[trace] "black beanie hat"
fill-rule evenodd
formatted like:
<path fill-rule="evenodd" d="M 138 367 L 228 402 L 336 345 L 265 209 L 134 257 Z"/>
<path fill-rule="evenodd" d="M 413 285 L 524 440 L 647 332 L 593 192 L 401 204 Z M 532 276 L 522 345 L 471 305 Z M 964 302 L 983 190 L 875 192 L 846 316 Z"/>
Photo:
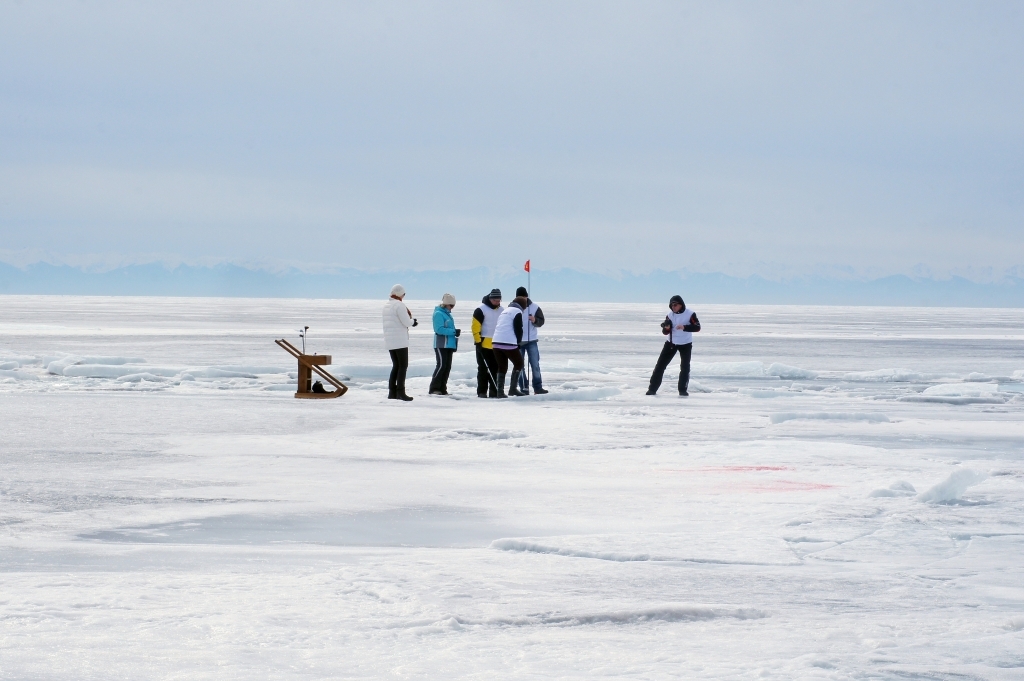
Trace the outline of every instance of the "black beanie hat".
<path fill-rule="evenodd" d="M 517 288 L 516 293 L 516 297 L 528 297 L 528 292 L 526 288 L 521 286 Z"/>
<path fill-rule="evenodd" d="M 685 309 L 685 303 L 680 295 L 675 295 L 670 298 L 669 304 L 671 308 L 672 303 L 673 304 L 677 303 Z"/>
<path fill-rule="evenodd" d="M 494 287 L 488 296 L 488 298 L 499 298 L 499 300 L 502 296 L 500 289 Z"/>

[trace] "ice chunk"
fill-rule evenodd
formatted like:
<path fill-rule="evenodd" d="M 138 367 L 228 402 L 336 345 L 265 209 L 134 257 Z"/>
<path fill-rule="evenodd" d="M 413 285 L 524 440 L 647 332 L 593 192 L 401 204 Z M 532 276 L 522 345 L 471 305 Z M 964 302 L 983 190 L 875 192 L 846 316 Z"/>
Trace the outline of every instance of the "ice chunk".
<path fill-rule="evenodd" d="M 71 377 L 110 378 L 118 378 L 134 374 L 147 373 L 159 376 L 172 377 L 180 373 L 180 369 L 150 366 L 95 364 L 74 364 L 63 369 L 63 375 Z"/>
<path fill-rule="evenodd" d="M 961 468 L 953 472 L 943 481 L 917 496 L 918 501 L 937 503 L 954 501 L 960 498 L 968 488 L 984 481 L 988 476 L 984 473 L 965 468 Z"/>
<path fill-rule="evenodd" d="M 28 372 L 17 370 L 0 370 L 0 378 L 7 378 L 19 380 L 38 380 L 37 376 Z"/>
<path fill-rule="evenodd" d="M 999 387 L 995 384 L 954 384 L 941 384 L 932 386 L 924 390 L 922 394 L 927 395 L 960 396 L 977 396 L 990 395 L 996 393 Z"/>
<path fill-rule="evenodd" d="M 999 385 L 992 383 L 953 383 L 951 384 L 941 384 L 929 387 L 919 394 L 903 396 L 899 400 L 905 402 L 927 402 L 953 404 L 1002 403 L 1006 400 L 997 394 L 999 390 Z"/>
<path fill-rule="evenodd" d="M 9 371 L 19 369 L 20 367 L 20 363 L 16 361 L 6 361 L 4 362 L 0 362 L 0 370 L 5 370 Z"/>
<path fill-rule="evenodd" d="M 255 365 L 217 365 L 208 368 L 229 372 L 234 372 L 240 374 L 284 374 L 289 373 L 290 369 L 277 366 Z"/>
<path fill-rule="evenodd" d="M 190 368 L 187 373 L 192 375 L 193 378 L 248 378 L 253 379 L 257 378 L 256 374 L 239 371 L 234 371 L 216 367 L 208 367 L 204 368 Z"/>
<path fill-rule="evenodd" d="M 47 363 L 47 371 L 52 374 L 61 375 L 71 375 L 63 373 L 68 366 L 84 364 L 93 365 L 116 366 L 128 364 L 143 364 L 147 361 L 143 358 L 114 356 L 83 356 L 67 355 Z"/>
<path fill-rule="evenodd" d="M 852 372 L 844 374 L 843 379 L 849 381 L 869 381 L 892 382 L 908 382 L 922 380 L 926 377 L 922 374 L 908 369 L 896 368 L 882 369 L 872 371 Z"/>
<path fill-rule="evenodd" d="M 118 378 L 119 381 L 124 382 L 132 382 L 136 383 L 144 381 L 157 382 L 166 382 L 170 379 L 164 377 L 158 376 L 151 373 L 136 373 L 122 376 Z"/>
<path fill-rule="evenodd" d="M 891 485 L 886 489 L 876 489 L 869 494 L 869 497 L 904 497 L 916 493 L 916 489 L 909 483 L 905 481 L 897 481 Z"/>
<path fill-rule="evenodd" d="M 770 423 L 776 424 L 792 420 L 832 420 L 855 421 L 864 421 L 876 423 L 887 423 L 891 421 L 885 414 L 854 412 L 780 412 L 770 415 Z"/>
<path fill-rule="evenodd" d="M 780 378 L 796 380 L 797 379 L 813 379 L 818 377 L 819 372 L 805 369 L 780 363 L 772 363 L 766 371 L 766 375 L 771 376 L 776 376 Z"/>
<path fill-rule="evenodd" d="M 749 361 L 745 362 L 724 362 L 710 363 L 692 362 L 691 367 L 691 374 L 696 376 L 731 377 L 762 377 L 766 375 L 764 365 L 758 361 Z"/>
<path fill-rule="evenodd" d="M 688 385 L 688 392 L 695 393 L 710 393 L 714 391 L 711 388 L 704 386 L 699 382 L 691 380 Z"/>

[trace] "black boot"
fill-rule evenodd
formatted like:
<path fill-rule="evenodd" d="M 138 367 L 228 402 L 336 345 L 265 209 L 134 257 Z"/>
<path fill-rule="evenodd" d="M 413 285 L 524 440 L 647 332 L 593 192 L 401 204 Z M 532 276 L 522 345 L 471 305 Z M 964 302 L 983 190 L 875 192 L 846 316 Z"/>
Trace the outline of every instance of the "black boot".
<path fill-rule="evenodd" d="M 513 369 L 510 381 L 509 396 L 523 396 L 529 394 L 520 391 L 519 386 L 519 377 L 522 370 L 517 369 Z"/>
<path fill-rule="evenodd" d="M 541 395 L 548 394 L 549 391 L 541 387 L 535 387 L 534 390 L 534 394 L 537 395 Z"/>
<path fill-rule="evenodd" d="M 507 398 L 507 396 L 504 389 L 506 373 L 499 373 L 497 376 L 497 393 L 494 397 L 501 398 Z"/>

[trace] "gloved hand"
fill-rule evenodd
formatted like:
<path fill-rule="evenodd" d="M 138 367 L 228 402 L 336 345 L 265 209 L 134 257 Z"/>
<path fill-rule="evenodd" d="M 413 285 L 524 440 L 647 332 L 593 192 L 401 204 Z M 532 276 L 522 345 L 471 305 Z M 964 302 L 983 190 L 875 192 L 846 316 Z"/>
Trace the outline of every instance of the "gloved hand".
<path fill-rule="evenodd" d="M 672 324 L 670 320 L 666 316 L 666 318 L 661 324 L 661 328 L 664 335 L 668 335 L 672 328 Z"/>
<path fill-rule="evenodd" d="M 418 321 L 415 317 L 413 320 L 412 326 L 414 327 L 418 326 Z"/>
<path fill-rule="evenodd" d="M 461 333 L 461 329 L 457 329 L 459 328 L 455 329 L 455 335 L 457 338 L 460 337 Z"/>

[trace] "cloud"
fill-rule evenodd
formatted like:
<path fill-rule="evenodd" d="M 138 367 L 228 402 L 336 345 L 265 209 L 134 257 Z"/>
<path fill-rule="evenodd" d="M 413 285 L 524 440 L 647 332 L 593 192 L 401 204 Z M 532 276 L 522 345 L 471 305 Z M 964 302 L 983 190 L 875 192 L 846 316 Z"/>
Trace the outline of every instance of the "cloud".
<path fill-rule="evenodd" d="M 669 3 L 363 4 L 210 3 L 69 3 L 6 5 L 0 11 L 0 236 L 6 249 L 74 258 L 84 253 L 168 254 L 184 260 L 309 259 L 346 267 L 452 268 L 540 257 L 554 268 L 725 271 L 740 276 L 772 270 L 806 274 L 836 268 L 877 274 L 910 273 L 920 264 L 936 274 L 1022 267 L 1024 81 L 1017 66 L 1024 58 L 1022 11 L 1014 4 L 892 3 L 747 5 Z"/>

